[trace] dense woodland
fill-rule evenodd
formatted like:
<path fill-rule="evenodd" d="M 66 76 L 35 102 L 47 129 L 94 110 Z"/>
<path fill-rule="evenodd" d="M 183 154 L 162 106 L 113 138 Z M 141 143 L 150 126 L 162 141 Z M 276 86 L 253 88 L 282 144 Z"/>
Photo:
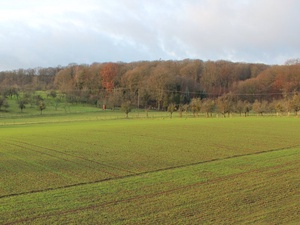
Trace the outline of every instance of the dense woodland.
<path fill-rule="evenodd" d="M 273 66 L 262 64 L 238 63 L 227 61 L 206 61 L 185 59 L 180 61 L 144 61 L 128 63 L 95 63 L 91 65 L 83 65 L 71 64 L 65 67 L 25 69 L 0 72 L 0 107 L 8 109 L 7 98 L 17 97 L 21 111 L 23 105 L 29 104 L 31 98 L 35 98 L 39 107 L 46 107 L 42 97 L 35 95 L 36 91 L 46 91 L 49 96 L 58 101 L 66 101 L 72 103 L 88 103 L 100 107 L 104 105 L 108 108 L 120 107 L 124 108 L 135 107 L 148 109 L 167 110 L 172 114 L 173 111 L 183 112 L 189 110 L 195 115 L 202 111 L 208 116 L 214 111 L 225 115 L 235 112 L 246 115 L 251 110 L 261 114 L 270 111 L 274 111 L 281 114 L 293 112 L 297 114 L 300 109 L 300 60 L 290 60 L 284 65 L 277 65 Z"/>

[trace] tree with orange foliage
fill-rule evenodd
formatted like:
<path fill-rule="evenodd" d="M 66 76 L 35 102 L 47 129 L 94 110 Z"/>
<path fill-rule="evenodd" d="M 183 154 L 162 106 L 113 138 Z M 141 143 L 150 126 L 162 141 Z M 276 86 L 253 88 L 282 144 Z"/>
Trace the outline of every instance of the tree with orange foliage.
<path fill-rule="evenodd" d="M 100 76 L 102 79 L 102 85 L 106 90 L 107 92 L 111 92 L 114 88 L 114 80 L 117 75 L 118 71 L 118 65 L 114 63 L 108 63 L 104 65 L 100 72 Z"/>

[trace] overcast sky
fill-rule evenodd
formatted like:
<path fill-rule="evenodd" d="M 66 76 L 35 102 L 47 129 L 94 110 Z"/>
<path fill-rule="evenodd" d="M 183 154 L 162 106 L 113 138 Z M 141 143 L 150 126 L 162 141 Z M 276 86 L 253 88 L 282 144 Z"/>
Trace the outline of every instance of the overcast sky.
<path fill-rule="evenodd" d="M 89 64 L 96 62 L 121 61 L 126 62 L 146 60 L 178 60 L 186 58 L 208 60 L 217 60 L 221 59 L 242 62 L 259 62 L 269 64 L 283 64 L 287 59 L 300 57 L 300 0 L 25 0 L 0 0 L 0 71 L 22 68 L 49 67 L 60 65 L 65 66 L 70 63 Z"/>

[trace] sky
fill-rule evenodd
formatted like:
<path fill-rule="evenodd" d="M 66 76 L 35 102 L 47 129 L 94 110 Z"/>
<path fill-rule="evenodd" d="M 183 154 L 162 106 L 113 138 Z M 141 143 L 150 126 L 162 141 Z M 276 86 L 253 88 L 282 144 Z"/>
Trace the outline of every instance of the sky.
<path fill-rule="evenodd" d="M 286 60 L 300 57 L 300 0 L 294 0 L 41 0 L 0 0 L 0 71 L 26 68 L 65 66 L 71 63 L 84 64 L 91 64 L 95 62 L 121 62 L 164 60 L 200 59 L 205 61 L 210 60 L 227 60 L 237 62 L 276 64 L 284 64 Z"/>

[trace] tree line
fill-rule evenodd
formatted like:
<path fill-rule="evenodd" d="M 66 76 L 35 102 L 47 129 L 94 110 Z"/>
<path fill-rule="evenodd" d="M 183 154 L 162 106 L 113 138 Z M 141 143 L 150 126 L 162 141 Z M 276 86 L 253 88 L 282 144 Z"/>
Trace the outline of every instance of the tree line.
<path fill-rule="evenodd" d="M 234 111 L 241 113 L 251 109 L 261 113 L 273 110 L 280 112 L 298 112 L 296 104 L 300 89 L 300 65 L 299 60 L 290 60 L 284 65 L 276 65 L 272 66 L 263 64 L 239 63 L 221 60 L 217 61 L 207 61 L 186 59 L 178 61 L 145 61 L 126 63 L 121 62 L 113 63 L 94 63 L 90 65 L 84 65 L 70 64 L 65 67 L 22 69 L 11 71 L 0 71 L 0 91 L 1 95 L 0 102 L 2 107 L 7 106 L 5 99 L 23 93 L 22 97 L 31 95 L 36 91 L 55 92 L 64 97 L 67 102 L 74 103 L 87 103 L 102 107 L 112 108 L 125 106 L 160 110 L 184 112 L 187 107 L 196 115 L 201 110 L 208 115 L 213 111 L 217 111 L 223 115 L 229 114 Z"/>

